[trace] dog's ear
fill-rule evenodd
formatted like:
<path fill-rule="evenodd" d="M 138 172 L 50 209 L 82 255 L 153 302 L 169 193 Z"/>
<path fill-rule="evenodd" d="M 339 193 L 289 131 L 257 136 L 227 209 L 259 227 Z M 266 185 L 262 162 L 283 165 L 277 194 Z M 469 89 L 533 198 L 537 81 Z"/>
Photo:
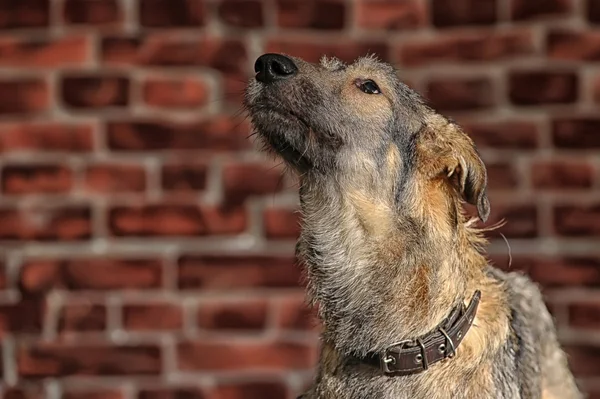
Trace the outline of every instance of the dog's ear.
<path fill-rule="evenodd" d="M 487 195 L 487 173 L 486 168 L 481 158 L 470 140 L 469 142 L 454 149 L 456 160 L 455 166 L 448 169 L 448 177 L 457 190 L 467 202 L 475 206 L 477 210 L 479 218 L 484 222 L 488 219 L 490 212 L 490 204 Z"/>

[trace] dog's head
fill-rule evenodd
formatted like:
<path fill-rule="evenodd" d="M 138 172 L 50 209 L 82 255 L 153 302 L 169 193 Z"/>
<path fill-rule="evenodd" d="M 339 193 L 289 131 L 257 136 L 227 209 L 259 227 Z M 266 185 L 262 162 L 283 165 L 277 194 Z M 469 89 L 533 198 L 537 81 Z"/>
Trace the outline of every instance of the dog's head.
<path fill-rule="evenodd" d="M 247 88 L 245 103 L 255 128 L 265 143 L 306 179 L 328 179 L 332 182 L 346 180 L 364 194 L 366 189 L 390 197 L 381 199 L 370 199 L 400 206 L 410 203 L 426 208 L 430 205 L 431 212 L 440 212 L 437 206 L 448 207 L 462 199 L 476 206 L 481 220 L 487 220 L 490 209 L 486 193 L 486 169 L 471 140 L 458 126 L 431 110 L 416 93 L 400 81 L 393 67 L 372 57 L 361 58 L 349 66 L 335 59 L 324 59 L 317 65 L 299 59 L 278 54 L 265 54 L 257 59 L 255 66 L 256 75 Z"/>

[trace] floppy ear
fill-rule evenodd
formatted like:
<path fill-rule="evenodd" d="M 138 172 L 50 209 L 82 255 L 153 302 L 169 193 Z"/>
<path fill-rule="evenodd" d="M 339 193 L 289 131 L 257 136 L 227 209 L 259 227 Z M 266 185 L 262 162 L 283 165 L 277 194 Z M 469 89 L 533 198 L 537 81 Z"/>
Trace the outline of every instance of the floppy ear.
<path fill-rule="evenodd" d="M 456 167 L 448 172 L 448 177 L 454 178 L 451 180 L 466 202 L 476 206 L 479 218 L 484 222 L 488 219 L 490 212 L 490 204 L 487 195 L 487 175 L 486 168 L 483 162 L 472 143 L 459 147 L 456 152 L 457 163 Z"/>

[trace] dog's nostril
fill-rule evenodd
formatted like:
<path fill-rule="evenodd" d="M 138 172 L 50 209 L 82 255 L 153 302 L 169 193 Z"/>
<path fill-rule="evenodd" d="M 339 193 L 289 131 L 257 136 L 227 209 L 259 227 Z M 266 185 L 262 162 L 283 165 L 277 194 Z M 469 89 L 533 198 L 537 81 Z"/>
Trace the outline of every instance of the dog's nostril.
<path fill-rule="evenodd" d="M 268 84 L 278 80 L 286 79 L 293 76 L 297 73 L 298 69 L 293 60 L 288 57 L 278 54 L 264 54 L 256 60 L 255 65 L 256 79 L 261 82 Z"/>

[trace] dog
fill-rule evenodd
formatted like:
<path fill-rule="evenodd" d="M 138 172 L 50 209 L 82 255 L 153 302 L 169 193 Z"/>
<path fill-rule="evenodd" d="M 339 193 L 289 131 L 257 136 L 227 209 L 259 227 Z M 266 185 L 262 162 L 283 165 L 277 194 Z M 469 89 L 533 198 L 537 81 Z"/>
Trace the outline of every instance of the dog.
<path fill-rule="evenodd" d="M 335 58 L 323 58 L 318 65 L 281 54 L 264 54 L 255 61 L 256 76 L 247 85 L 244 103 L 258 138 L 298 175 L 302 226 L 296 254 L 306 268 L 308 302 L 317 306 L 322 325 L 320 359 L 314 384 L 302 397 L 306 399 L 376 399 L 513 398 L 573 399 L 582 397 L 557 340 L 555 327 L 537 286 L 522 274 L 503 272 L 489 265 L 484 253 L 486 241 L 482 229 L 477 227 L 477 217 L 485 222 L 490 213 L 486 168 L 471 139 L 456 123 L 435 112 L 423 98 L 400 81 L 394 67 L 368 55 L 348 65 Z M 478 216 L 469 218 L 464 208 L 465 202 L 472 205 Z"/>

